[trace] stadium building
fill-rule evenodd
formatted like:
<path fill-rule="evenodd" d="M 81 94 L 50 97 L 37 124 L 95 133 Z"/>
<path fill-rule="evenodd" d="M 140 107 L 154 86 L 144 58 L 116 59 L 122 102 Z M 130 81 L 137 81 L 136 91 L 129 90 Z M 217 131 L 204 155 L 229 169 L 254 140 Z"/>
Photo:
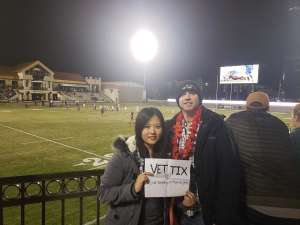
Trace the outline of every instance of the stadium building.
<path fill-rule="evenodd" d="M 52 100 L 57 101 L 88 101 L 117 102 L 142 102 L 144 99 L 144 86 L 130 82 L 102 82 L 101 78 L 96 76 L 83 75 L 78 73 L 54 72 L 41 62 L 37 60 L 37 61 L 22 64 L 10 67 L 8 66 L 0 66 L 0 101 L 48 101 Z"/>

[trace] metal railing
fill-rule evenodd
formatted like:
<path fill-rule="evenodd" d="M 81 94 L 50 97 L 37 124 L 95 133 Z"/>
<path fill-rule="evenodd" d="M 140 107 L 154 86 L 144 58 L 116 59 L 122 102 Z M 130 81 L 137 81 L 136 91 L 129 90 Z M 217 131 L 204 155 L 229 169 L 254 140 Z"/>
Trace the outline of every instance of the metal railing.
<path fill-rule="evenodd" d="M 24 176 L 8 177 L 0 178 L 0 190 L 1 194 L 0 203 L 0 225 L 4 225 L 4 208 L 11 207 L 20 207 L 20 223 L 18 224 L 25 225 L 25 219 L 30 221 L 30 218 L 26 218 L 25 205 L 36 203 L 37 204 L 41 204 L 41 220 L 40 224 L 45 225 L 46 223 L 46 203 L 52 201 L 59 201 L 61 206 L 60 209 L 60 224 L 65 225 L 65 200 L 75 198 L 79 199 L 79 224 L 83 225 L 83 198 L 89 196 L 94 196 L 96 203 L 96 224 L 100 225 L 100 202 L 98 198 L 100 182 L 100 177 L 103 173 L 103 170 L 90 170 L 88 171 L 80 171 L 63 173 L 47 174 Z"/>

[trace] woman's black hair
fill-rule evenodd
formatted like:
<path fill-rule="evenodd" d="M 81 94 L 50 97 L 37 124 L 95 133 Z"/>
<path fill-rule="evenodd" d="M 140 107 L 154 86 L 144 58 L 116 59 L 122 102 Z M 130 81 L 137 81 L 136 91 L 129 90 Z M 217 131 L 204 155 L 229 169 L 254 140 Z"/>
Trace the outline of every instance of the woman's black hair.
<path fill-rule="evenodd" d="M 136 118 L 135 125 L 135 132 L 136 142 L 137 148 L 142 158 L 149 158 L 149 153 L 146 147 L 142 138 L 142 131 L 148 122 L 153 116 L 157 116 L 159 118 L 162 128 L 162 134 L 158 141 L 154 146 L 153 156 L 156 157 L 163 157 L 163 150 L 164 140 L 163 135 L 165 130 L 164 119 L 164 118 L 161 112 L 157 108 L 151 107 L 146 107 L 148 108 L 143 108 L 138 114 Z"/>

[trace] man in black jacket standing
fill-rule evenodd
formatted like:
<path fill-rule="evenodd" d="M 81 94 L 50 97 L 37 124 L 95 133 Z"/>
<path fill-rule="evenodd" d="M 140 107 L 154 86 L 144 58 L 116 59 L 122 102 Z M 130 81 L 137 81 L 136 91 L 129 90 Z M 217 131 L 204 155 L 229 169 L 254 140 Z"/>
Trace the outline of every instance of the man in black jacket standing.
<path fill-rule="evenodd" d="M 237 223 L 237 212 L 239 205 L 239 189 L 240 185 L 239 166 L 239 157 L 233 142 L 223 120 L 223 117 L 209 110 L 202 105 L 202 97 L 199 89 L 196 84 L 190 81 L 184 81 L 179 89 L 176 100 L 181 111 L 166 123 L 167 133 L 167 139 L 171 153 L 173 159 L 183 159 L 192 161 L 190 189 L 184 197 L 171 200 L 170 215 L 171 225 L 176 224 L 210 225 L 214 224 L 219 225 L 233 225 Z M 180 214 L 179 218 L 173 215 Z"/>
<path fill-rule="evenodd" d="M 293 128 L 292 132 L 290 134 L 293 147 L 295 152 L 296 152 L 297 156 L 298 164 L 300 164 L 300 103 L 299 103 L 294 107 L 292 115 L 292 124 L 291 124 Z M 300 165 L 299 166 L 300 168 Z"/>
<path fill-rule="evenodd" d="M 246 98 L 246 110 L 232 114 L 226 121 L 228 125 L 232 130 L 238 147 L 245 178 L 245 198 L 247 207 L 246 214 L 246 219 L 249 225 L 294 225 L 300 225 L 300 198 L 299 173 L 297 173 L 295 162 L 296 157 L 292 149 L 287 126 L 281 120 L 267 112 L 269 108 L 269 99 L 267 94 L 263 92 L 253 92 Z"/>

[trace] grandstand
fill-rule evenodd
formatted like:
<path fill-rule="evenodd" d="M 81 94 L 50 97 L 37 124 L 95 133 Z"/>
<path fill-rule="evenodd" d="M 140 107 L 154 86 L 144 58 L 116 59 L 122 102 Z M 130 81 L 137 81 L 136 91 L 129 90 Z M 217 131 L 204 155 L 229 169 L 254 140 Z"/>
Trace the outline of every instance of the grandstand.
<path fill-rule="evenodd" d="M 0 66 L 0 101 L 5 101 L 9 102 L 14 101 L 67 101 L 76 102 L 74 101 L 85 102 L 111 102 L 118 103 L 124 101 L 142 102 L 144 87 L 135 83 L 121 82 L 102 82 L 101 77 L 84 75 L 77 73 L 57 72 L 53 71 L 41 62 L 37 60 L 33 62 L 21 64 L 14 66 Z"/>

